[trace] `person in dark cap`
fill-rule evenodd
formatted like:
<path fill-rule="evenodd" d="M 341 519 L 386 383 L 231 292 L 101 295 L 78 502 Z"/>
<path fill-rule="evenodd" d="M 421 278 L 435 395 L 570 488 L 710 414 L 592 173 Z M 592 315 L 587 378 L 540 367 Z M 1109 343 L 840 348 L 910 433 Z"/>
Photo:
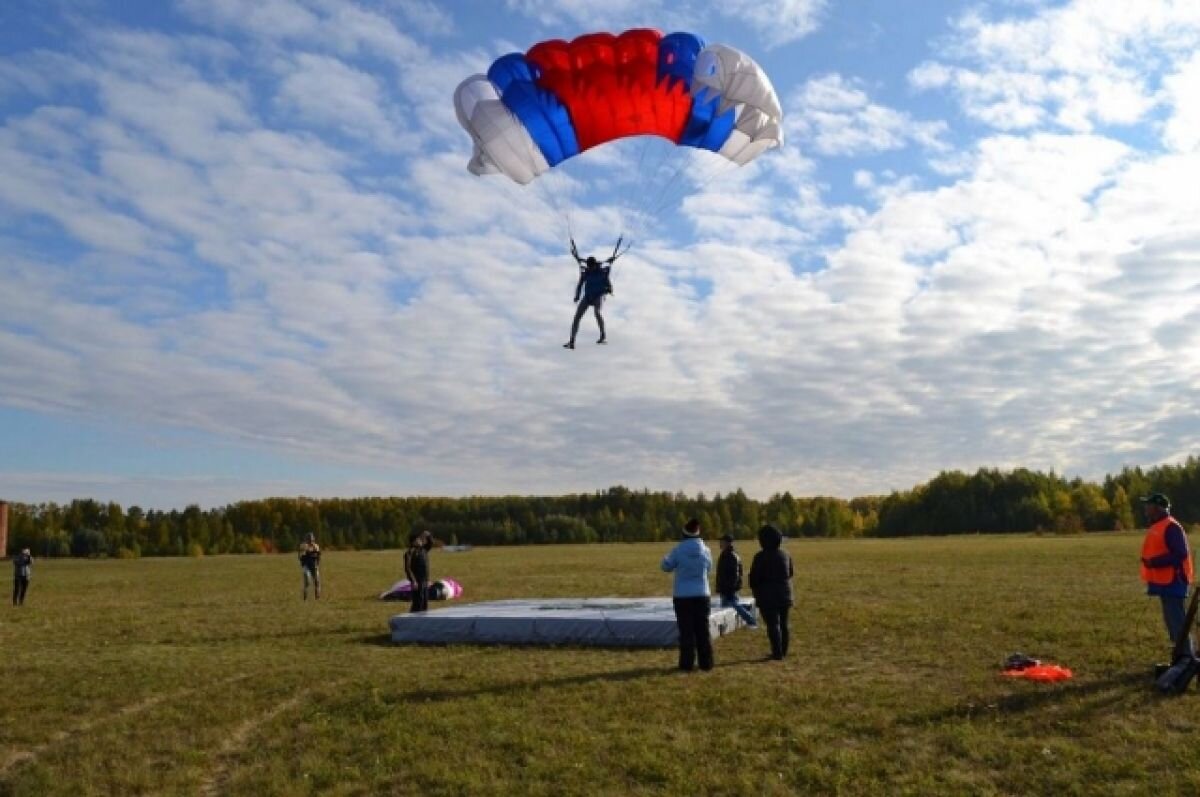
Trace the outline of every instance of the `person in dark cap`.
<path fill-rule="evenodd" d="M 685 524 L 681 540 L 662 560 L 661 567 L 664 572 L 674 573 L 673 603 L 679 634 L 679 669 L 686 671 L 693 671 L 698 657 L 700 670 L 708 671 L 714 666 L 713 651 L 709 625 L 710 609 L 709 573 L 712 568 L 711 553 L 701 538 L 700 522 L 693 517 Z"/>
<path fill-rule="evenodd" d="M 792 584 L 793 568 L 790 556 L 781 548 L 783 537 L 780 531 L 772 525 L 768 524 L 759 529 L 758 538 L 761 549 L 754 557 L 748 577 L 749 585 L 754 595 L 757 607 L 765 623 L 771 649 L 770 658 L 782 660 L 787 654 L 789 643 L 788 614 L 793 602 Z"/>
<path fill-rule="evenodd" d="M 720 604 L 722 608 L 732 607 L 750 628 L 757 628 L 757 621 L 752 611 L 740 603 L 738 593 L 743 583 L 743 567 L 741 559 L 734 549 L 734 537 L 726 532 L 720 539 L 721 550 L 716 567 L 716 590 L 720 598 Z"/>
<path fill-rule="evenodd" d="M 1186 613 L 1185 606 L 1188 590 L 1194 579 L 1194 567 L 1186 533 L 1181 524 L 1172 517 L 1170 500 L 1160 492 L 1139 498 L 1148 524 L 1141 552 L 1141 578 L 1147 585 L 1147 594 L 1160 597 L 1163 617 L 1173 648 L 1182 633 Z M 1188 651 L 1194 656 L 1194 648 L 1189 638 Z"/>

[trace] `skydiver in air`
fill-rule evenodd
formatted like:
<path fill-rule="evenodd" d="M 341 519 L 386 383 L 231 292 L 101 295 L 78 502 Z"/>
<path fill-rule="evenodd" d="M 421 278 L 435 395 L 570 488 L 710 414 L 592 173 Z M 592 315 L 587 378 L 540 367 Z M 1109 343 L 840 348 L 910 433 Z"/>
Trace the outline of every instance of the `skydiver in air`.
<path fill-rule="evenodd" d="M 571 241 L 571 253 L 579 265 L 581 270 L 574 297 L 577 307 L 572 324 L 570 339 L 563 348 L 574 349 L 580 321 L 588 308 L 592 307 L 600 332 L 598 344 L 606 344 L 606 334 L 604 320 L 601 312 L 604 299 L 613 292 L 610 276 L 612 265 L 625 250 L 620 250 L 621 240 L 619 239 L 612 256 L 603 262 L 590 255 L 585 259 L 580 257 L 574 241 Z"/>

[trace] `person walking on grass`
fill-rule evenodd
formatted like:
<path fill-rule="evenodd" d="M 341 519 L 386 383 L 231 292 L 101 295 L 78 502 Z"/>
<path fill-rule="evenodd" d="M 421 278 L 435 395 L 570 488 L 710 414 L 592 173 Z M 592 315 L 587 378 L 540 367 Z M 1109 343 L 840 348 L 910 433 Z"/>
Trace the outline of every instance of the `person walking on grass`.
<path fill-rule="evenodd" d="M 1140 498 L 1148 525 L 1141 552 L 1141 578 L 1147 585 L 1147 594 L 1159 597 L 1165 626 L 1173 647 L 1178 641 L 1182 632 L 1186 614 L 1185 603 L 1189 587 L 1194 579 L 1194 567 L 1186 533 L 1181 524 L 1172 517 L 1170 503 L 1167 497 L 1159 492 Z M 1190 637 L 1186 644 L 1189 654 L 1196 655 Z"/>
<path fill-rule="evenodd" d="M 301 544 L 299 551 L 299 559 L 302 570 L 303 580 L 302 599 L 307 600 L 310 581 L 314 589 L 314 596 L 316 600 L 320 600 L 321 586 L 319 566 L 321 551 L 313 533 L 309 533 Z"/>
<path fill-rule="evenodd" d="M 409 547 L 404 556 L 405 575 L 411 586 L 411 612 L 415 613 L 427 611 L 430 580 L 430 573 L 428 553 L 432 545 L 432 536 L 429 530 L 410 534 Z"/>
<path fill-rule="evenodd" d="M 23 548 L 21 552 L 13 557 L 14 572 L 13 601 L 14 606 L 23 605 L 29 584 L 33 560 L 29 548 Z"/>
<path fill-rule="evenodd" d="M 748 577 L 749 584 L 766 627 L 771 649 L 770 659 L 781 660 L 787 655 L 789 641 L 788 614 L 793 603 L 792 581 L 793 567 L 790 556 L 781 548 L 783 537 L 780 531 L 772 525 L 768 524 L 759 529 L 758 538 L 761 549 L 754 557 Z"/>
<path fill-rule="evenodd" d="M 661 570 L 674 574 L 673 603 L 679 635 L 679 670 L 693 671 L 698 657 L 700 670 L 710 671 L 714 665 L 712 644 L 709 625 L 710 604 L 709 574 L 712 568 L 711 553 L 701 538 L 700 522 L 693 517 L 685 525 L 680 542 L 662 559 Z"/>
<path fill-rule="evenodd" d="M 750 628 L 757 628 L 757 621 L 754 614 L 739 602 L 738 591 L 743 587 L 743 567 L 741 559 L 734 549 L 734 537 L 727 533 L 720 538 L 721 552 L 718 558 L 716 568 L 716 590 L 720 598 L 721 608 L 734 608 L 736 612 Z"/>

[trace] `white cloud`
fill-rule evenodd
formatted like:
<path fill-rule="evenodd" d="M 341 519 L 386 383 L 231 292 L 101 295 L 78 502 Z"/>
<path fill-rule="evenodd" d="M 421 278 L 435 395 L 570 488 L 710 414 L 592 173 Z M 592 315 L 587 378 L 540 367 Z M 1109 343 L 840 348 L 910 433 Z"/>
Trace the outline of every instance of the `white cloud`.
<path fill-rule="evenodd" d="M 390 111 L 385 92 L 375 77 L 361 70 L 356 69 L 333 57 L 306 53 L 301 53 L 279 66 L 282 78 L 276 101 L 279 105 L 296 112 L 303 121 L 333 129 L 353 138 L 368 140 L 381 149 L 413 148 L 411 141 L 406 142 L 405 115 Z"/>
<path fill-rule="evenodd" d="M 786 123 L 790 132 L 819 154 L 843 156 L 899 149 L 913 142 L 934 150 L 946 148 L 941 139 L 948 132 L 944 122 L 921 122 L 913 119 L 910 115 L 873 102 L 856 82 L 838 74 L 829 74 L 809 80 L 791 96 L 787 109 Z"/>
<path fill-rule="evenodd" d="M 453 18 L 447 11 L 430 0 L 388 0 L 387 6 L 395 9 L 411 24 L 424 34 L 433 36 L 453 33 L 456 28 Z"/>
<path fill-rule="evenodd" d="M 1164 79 L 1164 92 L 1167 102 L 1173 111 L 1165 126 L 1163 138 L 1167 146 L 1177 151 L 1194 153 L 1200 149 L 1200 55 L 1193 55 L 1189 60 L 1181 64 L 1177 70 Z"/>
<path fill-rule="evenodd" d="M 371 55 L 386 58 L 401 66 L 409 65 L 426 54 L 425 48 L 404 32 L 388 17 L 357 5 L 336 0 L 264 0 L 248 6 L 238 0 L 180 0 L 181 8 L 198 20 L 222 30 L 234 30 L 253 37 L 260 44 L 302 44 L 314 49 L 326 49 L 344 56 Z"/>
<path fill-rule="evenodd" d="M 546 27 L 560 27 L 566 24 L 577 26 L 577 30 L 561 32 L 560 38 L 570 39 L 587 32 L 606 30 L 616 32 L 638 27 L 672 28 L 690 17 L 688 6 L 677 7 L 662 0 L 612 0 L 602 3 L 590 2 L 586 0 L 505 0 L 505 6 L 510 10 L 535 20 Z"/>
<path fill-rule="evenodd" d="M 955 34 L 942 59 L 924 63 L 910 72 L 910 80 L 917 89 L 951 88 L 959 97 L 966 114 L 1006 131 L 1050 125 L 1086 133 L 1098 126 L 1133 124 L 1144 118 L 1158 102 L 1155 83 L 1165 63 L 1200 46 L 1200 6 L 1185 0 L 1135 4 L 1114 0 L 1076 0 L 1061 6 L 1040 8 L 1025 18 L 992 20 L 975 11 L 958 19 Z M 958 61 L 965 65 L 948 65 L 945 61 Z"/>
<path fill-rule="evenodd" d="M 827 0 L 728 0 L 715 4 L 658 0 L 611 0 L 601 3 L 584 0 L 505 0 L 506 7 L 550 27 L 574 24 L 580 29 L 560 35 L 568 40 L 584 32 L 603 30 L 618 32 L 635 27 L 652 27 L 668 32 L 675 30 L 694 30 L 710 41 L 722 41 L 719 33 L 722 23 L 735 22 L 745 26 L 759 36 L 767 50 L 800 40 L 816 31 L 827 6 Z"/>
<path fill-rule="evenodd" d="M 1010 75 L 1011 112 L 1055 130 L 987 136 L 954 151 L 943 128 L 880 105 L 850 75 L 818 77 L 789 95 L 805 144 L 766 154 L 750 167 L 687 183 L 682 211 L 694 231 L 684 243 L 652 229 L 615 268 L 616 295 L 606 310 L 611 345 L 564 352 L 576 267 L 565 255 L 553 200 L 578 208 L 576 231 L 587 246 L 610 245 L 618 208 L 602 205 L 600 184 L 578 176 L 526 190 L 465 172 L 466 147 L 446 102 L 454 82 L 488 57 L 481 48 L 430 54 L 424 83 L 403 65 L 411 45 L 351 6 L 268 2 L 247 10 L 219 0 L 191 11 L 239 44 L 102 30 L 56 57 L 53 81 L 35 78 L 47 56 L 2 62 L 5 89 L 32 98 L 0 126 L 0 276 L 7 297 L 0 325 L 0 404 L 52 415 L 188 430 L 299 461 L 377 474 L 369 489 L 452 493 L 582 491 L 615 482 L 659 488 L 857 494 L 908 486 L 943 468 L 1020 465 L 1097 475 L 1125 463 L 1163 461 L 1200 445 L 1191 391 L 1200 379 L 1200 165 L 1194 132 L 1196 57 L 1163 53 L 1161 88 L 1152 86 L 1169 152 L 1143 151 L 1083 127 L 1113 117 L 1104 88 L 1136 85 L 1112 70 L 1109 38 L 1043 53 L 1017 28 L 969 28 L 983 56 Z M 936 183 L 915 165 L 853 175 L 875 209 L 831 203 L 815 155 L 888 151 L 914 144 L 933 150 L 942 170 Z M 4 480 L 34 492 L 136 489 L 88 474 L 20 474 L 6 462 Z M 980 65 L 937 62 L 913 74 L 920 87 L 970 94 L 988 74 Z M 166 479 L 141 481 L 144 488 L 209 497 L 254 494 L 252 485 L 202 479 L 182 487 Z M 403 101 L 416 108 L 422 157 L 385 147 Z M 1135 53 L 1183 34 L 1140 16 L 1145 33 L 1123 45 Z M 595 170 L 629 173 L 631 151 L 596 151 Z M 265 475 L 259 493 L 306 492 L 304 484 Z M 47 223 L 66 231 L 63 246 L 42 247 Z M 309 492 L 348 493 L 349 476 Z M 374 72 L 363 59 L 386 59 L 396 74 Z M 323 107 L 305 98 L 316 84 L 332 100 Z M 980 112 L 1001 113 L 1002 102 L 981 101 Z M 1081 84 L 1054 94 L 1068 72 Z M 1087 82 L 1089 68 L 1116 82 Z"/>
<path fill-rule="evenodd" d="M 767 47 L 772 48 L 798 41 L 816 30 L 827 4 L 825 0 L 728 0 L 718 5 L 719 13 L 726 18 L 746 24 L 762 36 Z"/>

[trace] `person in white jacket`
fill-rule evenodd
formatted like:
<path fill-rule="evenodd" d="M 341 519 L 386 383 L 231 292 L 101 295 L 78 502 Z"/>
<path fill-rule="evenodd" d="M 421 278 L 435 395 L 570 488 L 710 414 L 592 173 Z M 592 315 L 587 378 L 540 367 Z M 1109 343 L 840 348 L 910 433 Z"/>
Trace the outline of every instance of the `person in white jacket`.
<path fill-rule="evenodd" d="M 661 560 L 662 571 L 674 573 L 673 601 L 679 634 L 679 669 L 692 672 L 698 657 L 700 670 L 710 671 L 714 664 L 709 624 L 710 604 L 709 574 L 712 569 L 711 553 L 701 538 L 700 522 L 694 518 L 688 521 L 683 530 L 683 539 Z"/>

